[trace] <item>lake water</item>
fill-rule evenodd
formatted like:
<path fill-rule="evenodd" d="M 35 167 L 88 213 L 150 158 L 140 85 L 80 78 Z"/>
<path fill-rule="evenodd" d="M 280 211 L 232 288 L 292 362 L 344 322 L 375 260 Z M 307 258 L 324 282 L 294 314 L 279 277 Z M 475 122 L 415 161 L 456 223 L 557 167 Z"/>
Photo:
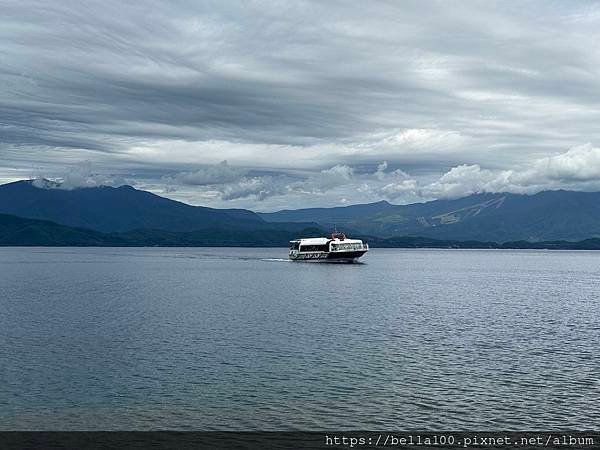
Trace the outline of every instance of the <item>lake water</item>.
<path fill-rule="evenodd" d="M 331 265 L 287 262 L 287 249 L 220 249 L 0 248 L 0 429 L 92 430 L 97 429 L 263 430 L 284 429 L 318 430 L 327 429 L 596 429 L 600 419 L 600 253 L 586 252 L 428 250 L 373 249 L 359 265 Z"/>

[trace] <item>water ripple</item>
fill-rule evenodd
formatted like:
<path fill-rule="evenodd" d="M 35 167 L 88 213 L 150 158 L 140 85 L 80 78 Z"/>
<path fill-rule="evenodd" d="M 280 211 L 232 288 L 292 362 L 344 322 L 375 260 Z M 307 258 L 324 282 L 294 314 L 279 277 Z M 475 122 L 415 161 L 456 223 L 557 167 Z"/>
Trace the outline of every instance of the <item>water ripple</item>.
<path fill-rule="evenodd" d="M 229 430 L 384 429 L 503 429 L 595 428 L 600 413 L 600 327 L 598 323 L 600 254 L 588 252 L 373 250 L 361 265 L 289 264 L 285 249 L 4 249 L 0 249 L 0 310 L 0 337 L 3 363 L 0 372 L 0 429 L 130 429 Z"/>

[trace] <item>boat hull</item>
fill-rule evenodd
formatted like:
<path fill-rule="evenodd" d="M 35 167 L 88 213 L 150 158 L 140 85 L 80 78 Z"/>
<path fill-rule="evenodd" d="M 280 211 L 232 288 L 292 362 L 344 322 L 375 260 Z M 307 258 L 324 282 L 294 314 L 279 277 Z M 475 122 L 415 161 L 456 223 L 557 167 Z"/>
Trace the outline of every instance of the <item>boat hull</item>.
<path fill-rule="evenodd" d="M 294 255 L 290 255 L 290 260 L 294 261 L 309 262 L 334 263 L 352 263 L 356 261 L 368 251 L 365 250 L 358 251 L 338 252 L 327 252 L 297 253 Z"/>

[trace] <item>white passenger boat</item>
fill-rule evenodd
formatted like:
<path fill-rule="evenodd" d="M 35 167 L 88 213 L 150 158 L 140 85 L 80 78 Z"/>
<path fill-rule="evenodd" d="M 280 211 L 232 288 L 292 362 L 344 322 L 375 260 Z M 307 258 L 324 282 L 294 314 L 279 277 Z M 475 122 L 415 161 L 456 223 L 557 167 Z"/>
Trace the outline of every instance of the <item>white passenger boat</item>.
<path fill-rule="evenodd" d="M 369 245 L 358 239 L 349 239 L 342 233 L 334 232 L 329 239 L 324 237 L 318 238 L 304 238 L 290 241 L 289 259 L 295 261 L 334 262 L 354 262 L 369 250 Z"/>

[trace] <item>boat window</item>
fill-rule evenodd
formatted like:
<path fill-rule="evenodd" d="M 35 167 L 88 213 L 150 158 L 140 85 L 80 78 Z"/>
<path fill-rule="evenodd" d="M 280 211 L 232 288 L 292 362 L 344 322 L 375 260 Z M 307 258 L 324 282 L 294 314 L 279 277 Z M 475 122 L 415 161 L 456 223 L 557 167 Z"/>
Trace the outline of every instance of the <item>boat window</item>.
<path fill-rule="evenodd" d="M 290 250 L 298 250 L 300 245 L 300 243 L 298 242 L 291 242 L 290 245 Z"/>
<path fill-rule="evenodd" d="M 327 244 L 323 245 L 305 245 L 301 246 L 300 251 L 303 252 L 318 252 L 320 251 L 325 252 L 329 249 L 327 249 Z"/>
<path fill-rule="evenodd" d="M 343 243 L 339 244 L 335 244 L 335 245 L 336 250 L 340 251 L 357 250 L 362 250 L 363 248 L 363 244 L 361 243 Z M 332 250 L 334 246 L 334 245 L 332 245 Z"/>

